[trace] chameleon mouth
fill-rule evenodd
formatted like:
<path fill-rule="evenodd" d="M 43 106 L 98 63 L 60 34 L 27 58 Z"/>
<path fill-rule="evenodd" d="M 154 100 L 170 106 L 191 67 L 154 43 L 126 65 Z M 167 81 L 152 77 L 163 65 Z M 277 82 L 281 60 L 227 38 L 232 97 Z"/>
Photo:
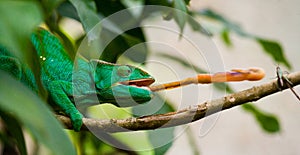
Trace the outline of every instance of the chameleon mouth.
<path fill-rule="evenodd" d="M 154 83 L 155 80 L 151 78 L 147 78 L 143 79 L 131 80 L 119 82 L 120 84 L 125 85 L 131 86 L 142 87 L 148 87 L 153 83 Z"/>

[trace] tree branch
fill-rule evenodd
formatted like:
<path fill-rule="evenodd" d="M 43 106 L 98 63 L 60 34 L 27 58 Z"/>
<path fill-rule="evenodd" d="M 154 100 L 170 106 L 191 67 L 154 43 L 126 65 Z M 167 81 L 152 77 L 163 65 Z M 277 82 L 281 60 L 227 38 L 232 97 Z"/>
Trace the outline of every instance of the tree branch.
<path fill-rule="evenodd" d="M 246 90 L 231 94 L 218 99 L 207 101 L 198 105 L 190 106 L 188 108 L 184 109 L 174 112 L 165 113 L 165 114 L 152 115 L 135 118 L 120 119 L 98 120 L 90 118 L 83 118 L 83 122 L 84 124 L 81 130 L 95 130 L 112 133 L 117 132 L 124 132 L 140 130 L 151 130 L 153 129 L 171 127 L 186 124 L 196 121 L 215 113 L 249 102 L 256 101 L 267 96 L 275 93 L 279 91 L 276 80 L 257 86 L 251 88 Z M 296 72 L 288 75 L 287 77 L 295 86 L 300 84 L 300 72 Z M 61 115 L 57 115 L 57 118 L 64 124 L 67 129 L 73 129 L 69 118 Z M 285 84 L 284 89 L 288 88 Z"/>

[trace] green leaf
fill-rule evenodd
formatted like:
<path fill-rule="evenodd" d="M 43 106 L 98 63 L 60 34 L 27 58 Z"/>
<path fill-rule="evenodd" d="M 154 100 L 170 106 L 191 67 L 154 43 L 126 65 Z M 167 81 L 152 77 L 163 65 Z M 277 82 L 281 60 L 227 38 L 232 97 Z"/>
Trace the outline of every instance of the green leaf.
<path fill-rule="evenodd" d="M 145 62 L 148 55 L 148 49 L 145 43 L 144 45 L 145 40 L 143 32 L 141 28 L 134 28 L 118 36 L 111 41 L 105 48 L 105 49 L 101 55 L 100 59 L 106 61 L 110 62 L 115 63 L 120 56 L 123 55 L 135 62 L 141 63 Z M 109 39 L 110 36 L 116 36 L 116 32 L 110 31 L 112 30 L 103 29 L 102 32 L 103 37 L 101 38 L 105 38 L 107 35 Z"/>
<path fill-rule="evenodd" d="M 134 36 L 125 33 L 123 36 L 122 34 L 122 36 L 126 42 L 128 46 L 127 49 L 131 48 L 131 50 L 123 54 L 127 57 L 133 61 L 139 63 L 143 63 L 145 62 L 148 55 L 148 48 L 146 44 L 144 44 L 145 40 L 145 38 L 141 28 L 135 28 L 128 32 L 130 33 L 134 35 Z M 135 47 L 133 48 L 130 47 Z"/>
<path fill-rule="evenodd" d="M 141 28 L 137 24 L 139 23 L 131 13 L 131 12 L 127 10 L 122 10 L 126 7 L 119 1 L 110 1 L 105 0 L 101 1 L 95 1 L 95 6 L 99 14 L 106 16 L 113 14 L 115 14 L 106 19 L 106 21 L 101 29 L 100 33 L 101 39 L 98 44 L 104 49 L 104 51 L 100 50 L 102 52 L 100 58 L 102 60 L 110 62 L 115 63 L 122 54 L 135 62 L 144 63 L 148 54 L 148 50 L 145 44 L 134 47 L 136 45 L 145 42 L 145 37 L 143 32 Z M 77 10 L 77 11 L 82 22 L 85 23 L 82 19 L 81 14 L 85 14 L 83 7 L 81 13 L 79 10 L 80 5 L 76 6 L 75 2 L 72 2 Z M 130 48 L 131 52 L 125 52 Z M 117 12 L 122 11 L 123 12 Z"/>
<path fill-rule="evenodd" d="M 243 37 L 248 37 L 252 38 L 253 36 L 247 33 L 238 25 L 227 19 L 221 15 L 217 13 L 210 9 L 205 9 L 203 10 L 194 14 L 198 14 L 197 13 L 200 15 L 205 16 L 207 17 L 215 20 L 218 21 L 224 25 L 224 27 L 225 31 L 229 31 L 229 30 L 233 31 L 239 35 Z"/>
<path fill-rule="evenodd" d="M 96 2 L 95 0 L 96 7 L 98 12 L 102 14 L 107 17 L 108 16 L 118 12 L 122 10 L 124 14 L 126 17 L 129 16 L 134 17 L 132 16 L 131 16 L 130 12 L 127 11 L 129 10 L 123 10 L 126 9 L 125 5 L 123 4 L 121 0 L 117 0 L 113 1 L 109 0 L 97 0 Z M 119 18 L 118 20 L 122 22 L 125 21 L 129 20 L 125 18 L 126 19 Z M 115 22 L 117 21 L 112 21 Z"/>
<path fill-rule="evenodd" d="M 64 0 L 41 0 L 41 5 L 42 3 L 44 11 L 46 15 L 46 16 L 50 16 L 52 14 L 53 10 L 57 8 Z"/>
<path fill-rule="evenodd" d="M 280 124 L 276 116 L 269 114 L 263 112 L 259 110 L 254 106 L 250 104 L 245 104 L 241 107 L 243 107 L 243 109 L 251 113 L 255 116 L 257 121 L 264 131 L 268 132 L 269 133 L 276 133 L 280 131 Z"/>
<path fill-rule="evenodd" d="M 31 57 L 33 53 L 30 46 L 30 38 L 31 34 L 36 27 L 42 22 L 42 14 L 41 9 L 37 2 L 33 1 L 0 1 L 0 12 L 1 16 L 0 23 L 0 33 L 1 35 L 0 40 L 0 44 L 4 46 L 14 53 L 14 55 L 27 64 L 32 64 Z"/>
<path fill-rule="evenodd" d="M 38 77 L 39 73 L 39 66 L 34 64 L 38 61 L 33 61 L 32 57 L 33 58 L 37 57 L 37 54 L 34 52 L 30 39 L 32 33 L 42 21 L 43 12 L 42 12 L 39 4 L 35 1 L 6 1 L 1 0 L 0 3 L 0 12 L 1 16 L 0 23 L 0 35 L 1 33 L 0 41 L 0 45 L 11 51 L 13 55 L 17 57 L 23 64 L 27 64 L 33 71 L 36 78 Z M 44 92 L 39 79 L 37 83 L 39 90 L 39 94 L 44 97 Z"/>
<path fill-rule="evenodd" d="M 167 0 L 145 0 L 145 5 L 154 5 L 165 6 L 169 6 L 169 7 L 173 4 L 171 2 L 173 1 Z"/>
<path fill-rule="evenodd" d="M 107 61 L 115 63 L 117 61 L 118 57 L 122 55 L 122 54 L 134 62 L 143 63 L 145 62 L 148 54 L 148 49 L 146 44 L 141 44 L 146 41 L 145 36 L 142 29 L 139 25 L 140 21 L 138 21 L 137 17 L 132 14 L 134 9 L 126 9 L 124 2 L 120 1 L 101 0 L 95 2 L 97 7 L 98 12 L 106 16 L 111 16 L 107 19 L 111 22 L 112 26 L 103 28 L 104 33 L 110 38 L 110 36 L 116 36 L 116 38 L 112 40 L 101 55 L 101 59 Z M 130 51 L 126 50 L 130 49 Z"/>
<path fill-rule="evenodd" d="M 59 5 L 57 9 L 58 13 L 62 16 L 71 18 L 75 20 L 80 21 L 80 19 L 77 13 L 76 8 L 68 1 L 63 2 L 61 5 Z"/>
<path fill-rule="evenodd" d="M 224 42 L 227 46 L 232 46 L 232 43 L 229 36 L 229 32 L 226 28 L 225 31 L 224 29 L 221 35 L 222 38 Z"/>
<path fill-rule="evenodd" d="M 181 34 L 182 33 L 185 25 L 187 21 L 188 12 L 185 1 L 183 0 L 174 0 L 173 3 L 173 7 L 178 10 L 173 10 L 175 11 L 174 16 L 174 18 L 180 29 Z"/>
<path fill-rule="evenodd" d="M 260 38 L 256 38 L 257 42 L 262 46 L 264 50 L 267 54 L 271 55 L 271 56 L 275 61 L 279 63 L 283 63 L 287 68 L 291 69 L 291 65 L 290 64 L 285 57 L 281 46 L 280 44 L 276 42 L 271 40 L 267 40 Z"/>
<path fill-rule="evenodd" d="M 94 1 L 85 0 L 81 1 L 77 0 L 70 0 L 70 1 L 76 9 L 77 12 L 82 24 L 84 29 L 86 33 L 90 32 L 90 30 L 92 30 L 97 23 L 99 23 L 101 18 L 98 15 L 96 11 L 96 6 L 94 2 Z"/>
<path fill-rule="evenodd" d="M 46 147 L 54 154 L 76 154 L 74 147 L 71 143 L 66 134 L 64 133 L 63 128 L 60 124 L 55 118 L 49 108 L 34 94 L 26 87 L 5 73 L 1 71 L 0 74 L 0 110 L 11 113 L 18 121 L 22 123 L 27 130 L 36 138 L 38 142 L 42 144 Z"/>
<path fill-rule="evenodd" d="M 188 18 L 188 22 L 191 27 L 194 31 L 197 31 L 203 34 L 208 36 L 212 36 L 212 33 L 204 28 L 200 23 L 193 18 L 189 16 Z"/>

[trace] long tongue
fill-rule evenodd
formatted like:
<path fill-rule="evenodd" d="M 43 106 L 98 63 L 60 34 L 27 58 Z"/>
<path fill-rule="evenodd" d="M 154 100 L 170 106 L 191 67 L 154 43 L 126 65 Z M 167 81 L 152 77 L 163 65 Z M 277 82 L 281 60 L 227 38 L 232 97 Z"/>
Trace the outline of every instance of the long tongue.
<path fill-rule="evenodd" d="M 143 79 L 133 80 L 120 82 L 121 84 L 128 85 L 133 85 L 141 87 L 144 86 L 148 86 L 152 84 L 152 82 L 153 84 L 155 80 L 150 78 L 148 79 Z"/>

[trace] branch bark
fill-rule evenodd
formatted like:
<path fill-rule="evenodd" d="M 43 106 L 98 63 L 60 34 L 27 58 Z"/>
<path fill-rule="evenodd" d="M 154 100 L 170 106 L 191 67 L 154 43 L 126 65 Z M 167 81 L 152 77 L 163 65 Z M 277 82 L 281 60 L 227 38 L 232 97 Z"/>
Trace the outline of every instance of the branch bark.
<path fill-rule="evenodd" d="M 259 86 L 255 86 L 249 89 L 245 90 L 225 96 L 221 98 L 209 101 L 180 110 L 175 112 L 171 112 L 163 114 L 145 116 L 136 118 L 118 119 L 114 119 L 98 120 L 90 118 L 83 118 L 83 122 L 84 124 L 81 130 L 94 130 L 112 133 L 119 132 L 124 132 L 142 130 L 151 130 L 161 128 L 171 127 L 190 123 L 201 119 L 208 116 L 239 105 L 258 100 L 265 97 L 280 91 L 278 88 L 276 79 L 272 81 Z M 288 75 L 287 77 L 295 86 L 300 84 L 300 72 L 296 72 Z M 64 124 L 67 129 L 72 129 L 71 121 L 67 116 L 57 115 L 58 120 L 59 120 Z M 284 86 L 284 90 L 288 88 L 287 86 Z"/>

